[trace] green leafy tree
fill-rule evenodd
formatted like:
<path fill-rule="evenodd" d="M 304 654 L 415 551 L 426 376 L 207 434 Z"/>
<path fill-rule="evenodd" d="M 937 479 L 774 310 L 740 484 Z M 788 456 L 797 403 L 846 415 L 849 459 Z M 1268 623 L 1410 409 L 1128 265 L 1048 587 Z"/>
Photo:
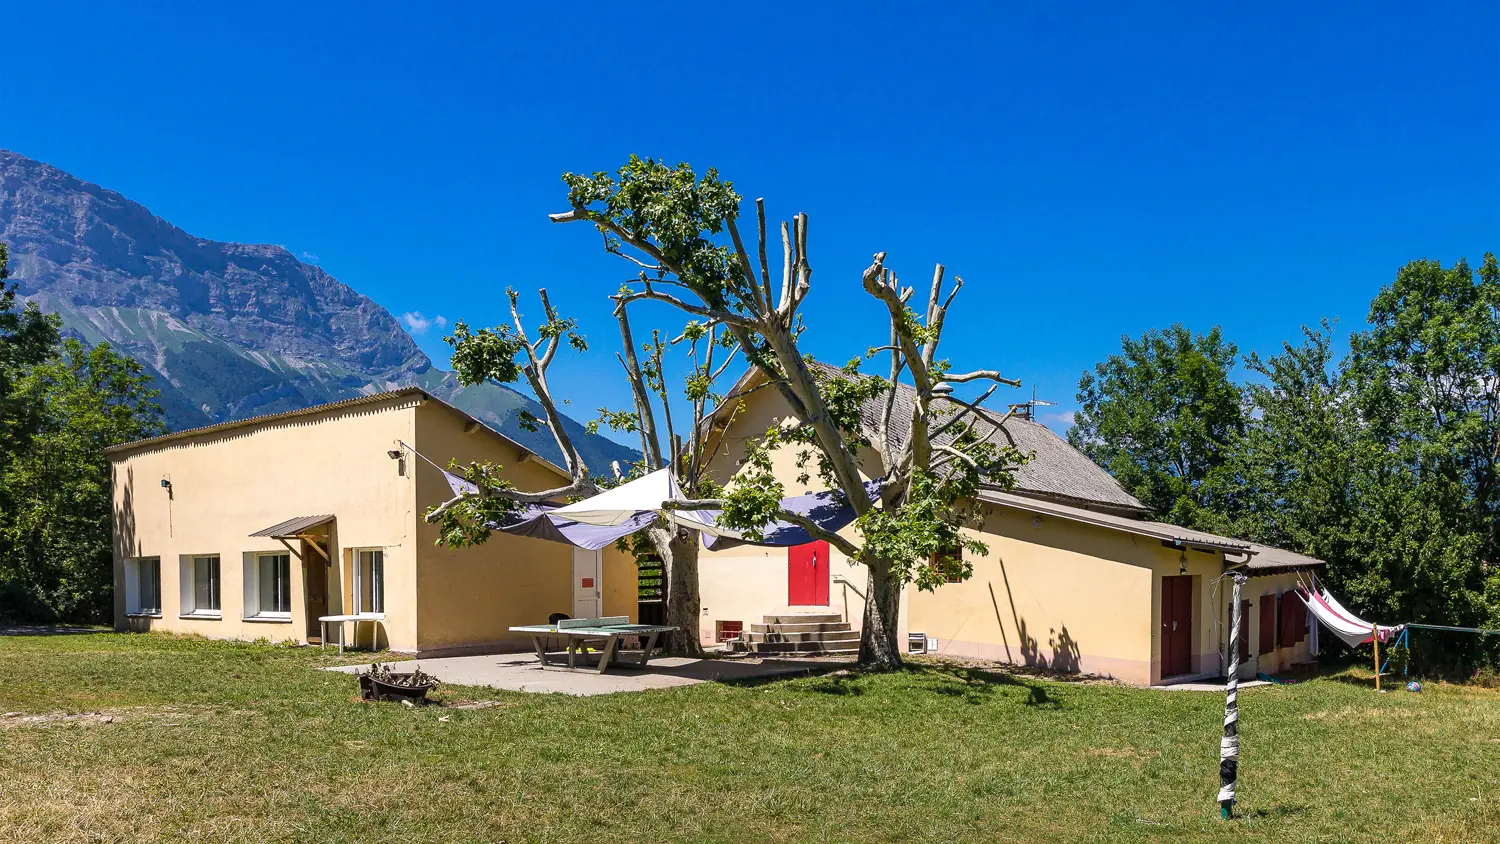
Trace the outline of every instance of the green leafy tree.
<path fill-rule="evenodd" d="M 1243 387 L 1250 412 L 1245 419 L 1243 432 L 1226 449 L 1226 460 L 1200 489 L 1201 522 L 1207 527 L 1280 547 L 1335 553 L 1335 548 L 1326 541 L 1328 524 L 1348 524 L 1356 506 L 1354 496 L 1361 449 L 1357 409 L 1349 395 L 1349 385 L 1332 348 L 1333 325 L 1325 321 L 1316 328 L 1304 328 L 1301 344 L 1284 343 L 1281 352 L 1264 359 L 1254 352 L 1245 357 L 1246 370 L 1256 377 Z"/>
<path fill-rule="evenodd" d="M 1228 401 L 1175 403 L 1170 398 L 1192 391 L 1167 373 L 1183 367 L 1160 362 L 1186 347 L 1186 333 L 1173 328 L 1166 343 L 1149 334 L 1084 377 L 1086 411 L 1074 439 L 1144 499 L 1165 488 L 1173 519 L 1305 553 L 1328 561 L 1326 580 L 1355 610 L 1370 618 L 1468 626 L 1500 626 L 1500 574 L 1497 535 L 1500 527 L 1500 265 L 1488 254 L 1476 272 L 1461 260 L 1447 269 L 1436 261 L 1411 261 L 1373 299 L 1366 329 L 1355 334 L 1342 361 L 1333 351 L 1332 326 L 1326 322 L 1264 360 L 1252 353 L 1244 359 L 1252 381 L 1242 388 L 1244 409 L 1231 426 Z M 1494 642 L 1475 637 L 1419 634 L 1412 641 L 1418 663 L 1430 669 L 1461 669 L 1498 656 Z M 1213 372 L 1210 394 L 1223 397 L 1232 349 L 1213 341 L 1215 366 L 1197 366 L 1198 372 Z M 1173 462 L 1172 454 L 1206 455 Z M 1179 468 L 1196 464 L 1208 468 L 1190 473 Z"/>
<path fill-rule="evenodd" d="M 16 396 L 16 382 L 28 368 L 45 360 L 55 352 L 59 337 L 59 322 L 55 316 L 44 314 L 33 302 L 20 305 L 15 284 L 7 284 L 9 253 L 7 245 L 0 243 L 0 472 L 18 451 L 25 450 L 39 420 L 37 408 Z"/>
<path fill-rule="evenodd" d="M 748 247 L 739 230 L 741 196 L 711 168 L 700 177 L 686 163 L 675 166 L 633 156 L 614 173 L 564 174 L 569 210 L 551 216 L 555 223 L 586 223 L 601 232 L 605 250 L 629 260 L 640 272 L 616 300 L 662 302 L 731 335 L 748 361 L 786 401 L 795 423 L 769 430 L 747 455 L 751 467 L 724 496 L 688 502 L 690 507 L 723 507 L 723 523 L 752 532 L 773 518 L 795 522 L 869 568 L 861 638 L 860 663 L 871 668 L 900 665 L 896 619 L 903 585 L 921 579 L 931 555 L 960 541 L 961 510 L 953 506 L 982 478 L 1003 483 L 1015 455 L 991 445 L 975 433 L 983 402 L 1000 384 L 1018 384 L 990 369 L 955 373 L 938 353 L 945 316 L 964 282 L 947 283 L 940 264 L 917 307 L 908 304 L 917 291 L 901 285 L 880 252 L 858 277 L 857 287 L 883 304 L 889 318 L 889 333 L 871 344 L 889 364 L 880 375 L 862 374 L 854 364 L 835 376 L 816 374 L 798 347 L 804 325 L 798 310 L 812 287 L 806 214 L 781 225 L 781 277 L 773 283 L 763 201 L 756 200 L 756 237 Z M 804 517 L 779 509 L 786 490 L 769 468 L 768 451 L 782 447 L 798 449 L 799 461 L 848 498 L 858 515 L 854 539 L 827 531 Z M 867 448 L 879 455 L 880 492 L 873 503 L 864 489 L 860 457 Z M 977 402 L 957 401 L 952 395 L 959 385 L 985 382 L 991 386 Z M 860 418 L 859 406 L 883 396 L 882 413 L 871 424 Z M 909 406 L 894 402 L 898 382 L 905 380 L 916 391 Z"/>
<path fill-rule="evenodd" d="M 599 408 L 599 416 L 587 426 L 592 434 L 602 425 L 640 436 L 642 463 L 631 467 L 615 467 L 612 475 L 594 474 L 578 453 L 562 423 L 546 373 L 562 344 L 581 352 L 588 348 L 573 319 L 561 317 L 543 289 L 539 292 L 546 320 L 529 334 L 520 315 L 518 293 L 507 290 L 513 323 L 475 331 L 460 321 L 447 341 L 454 347 L 453 364 L 461 384 L 488 382 L 511 384 L 524 378 L 544 410 L 544 418 L 523 419 L 523 424 L 548 428 L 558 442 L 570 475 L 569 483 L 547 490 L 519 490 L 502 478 L 502 466 L 488 462 L 454 467 L 479 490 L 433 507 L 426 517 L 440 526 L 442 543 L 456 547 L 482 543 L 490 537 L 492 526 L 516 513 L 524 505 L 590 496 L 618 482 L 670 466 L 687 495 L 715 494 L 718 490 L 703 472 L 712 455 L 705 453 L 703 439 L 692 434 L 702 429 L 708 407 L 721 399 L 713 387 L 737 356 L 738 342 L 721 325 L 690 321 L 674 340 L 655 329 L 650 340 L 637 346 L 629 317 L 630 303 L 639 300 L 623 290 L 613 298 L 624 349 L 618 358 L 633 395 L 632 409 Z M 666 574 L 666 622 L 676 628 L 664 641 L 667 652 L 692 656 L 700 653 L 699 533 L 663 518 L 623 543 L 639 557 L 652 553 L 662 561 Z M 682 345 L 690 371 L 680 395 L 674 395 L 665 376 L 664 359 L 670 347 Z M 676 431 L 671 411 L 673 400 L 685 400 L 692 416 L 686 442 Z"/>
<path fill-rule="evenodd" d="M 56 354 L 25 369 L 14 384 L 17 401 L 35 410 L 36 421 L 26 450 L 19 452 L 0 475 L 0 493 L 8 505 L 0 521 L 0 607 L 12 618 L 37 621 L 107 621 L 112 613 L 112 501 L 109 464 L 102 451 L 108 446 L 161 433 L 163 429 L 150 378 L 138 363 L 111 350 L 106 343 L 90 348 L 75 339 L 67 339 Z"/>
<path fill-rule="evenodd" d="M 1230 379 L 1237 351 L 1216 326 L 1206 334 L 1194 334 L 1180 324 L 1161 331 L 1151 330 L 1139 338 L 1122 337 L 1122 350 L 1081 376 L 1078 397 L 1081 406 L 1068 440 L 1113 475 L 1160 518 L 1192 527 L 1213 521 L 1213 514 L 1203 512 L 1206 487 L 1223 465 L 1246 424 L 1242 390 Z"/>
<path fill-rule="evenodd" d="M 1351 564 L 1347 582 L 1373 610 L 1384 610 L 1404 619 L 1463 625 L 1500 624 L 1500 575 L 1495 564 L 1500 558 L 1500 265 L 1493 254 L 1486 254 L 1477 273 L 1462 259 L 1447 269 L 1434 260 L 1410 261 L 1373 300 L 1368 319 L 1370 327 L 1354 336 L 1346 369 L 1360 418 L 1364 460 L 1375 465 L 1364 479 L 1366 487 L 1356 533 L 1364 564 Z M 1441 648 L 1457 663 L 1479 658 L 1482 646 L 1477 640 L 1448 638 Z"/>

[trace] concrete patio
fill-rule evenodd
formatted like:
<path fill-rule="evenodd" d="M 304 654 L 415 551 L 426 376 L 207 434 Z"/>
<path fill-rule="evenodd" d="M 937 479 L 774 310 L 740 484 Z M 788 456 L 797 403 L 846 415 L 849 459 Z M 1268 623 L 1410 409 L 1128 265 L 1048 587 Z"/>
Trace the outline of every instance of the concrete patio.
<path fill-rule="evenodd" d="M 543 667 L 534 653 L 499 654 L 381 662 L 399 671 L 418 666 L 445 684 L 477 686 L 513 691 L 587 696 L 670 688 L 708 682 L 741 682 L 811 673 L 847 665 L 846 661 L 831 659 L 700 659 L 664 657 L 653 658 L 645 669 L 615 668 L 602 675 L 591 668 L 571 670 L 553 666 Z M 352 674 L 367 667 L 362 665 L 329 668 L 324 670 Z"/>

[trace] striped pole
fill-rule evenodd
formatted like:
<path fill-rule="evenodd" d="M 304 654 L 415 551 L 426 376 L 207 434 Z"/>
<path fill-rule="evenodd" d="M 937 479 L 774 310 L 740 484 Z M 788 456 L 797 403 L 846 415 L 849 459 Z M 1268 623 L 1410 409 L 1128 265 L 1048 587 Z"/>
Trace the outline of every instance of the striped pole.
<path fill-rule="evenodd" d="M 1237 572 L 1231 572 L 1232 584 L 1231 624 L 1229 634 L 1228 675 L 1226 687 L 1226 698 L 1220 754 L 1220 775 L 1221 787 L 1217 797 L 1221 811 L 1221 819 L 1231 819 L 1236 798 L 1239 748 L 1237 695 L 1239 662 L 1239 638 L 1242 621 L 1241 592 L 1242 584 L 1247 580 L 1246 576 Z"/>

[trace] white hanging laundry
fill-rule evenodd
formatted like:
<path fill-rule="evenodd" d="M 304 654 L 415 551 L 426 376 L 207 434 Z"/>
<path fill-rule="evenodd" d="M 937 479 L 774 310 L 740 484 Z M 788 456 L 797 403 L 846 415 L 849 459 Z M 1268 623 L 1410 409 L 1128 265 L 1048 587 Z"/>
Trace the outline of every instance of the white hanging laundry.
<path fill-rule="evenodd" d="M 1300 588 L 1295 592 L 1314 616 L 1337 637 L 1352 647 L 1371 641 L 1375 625 L 1363 621 L 1353 616 L 1333 599 L 1325 589 L 1319 594 Z M 1394 626 L 1382 626 L 1378 628 L 1381 641 L 1389 641 L 1392 635 L 1401 628 Z"/>

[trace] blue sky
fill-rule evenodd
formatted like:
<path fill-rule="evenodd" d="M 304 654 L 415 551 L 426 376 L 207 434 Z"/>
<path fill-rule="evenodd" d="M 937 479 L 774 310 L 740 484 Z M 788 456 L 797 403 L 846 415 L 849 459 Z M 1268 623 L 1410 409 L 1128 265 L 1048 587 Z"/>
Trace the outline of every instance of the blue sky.
<path fill-rule="evenodd" d="M 808 351 L 838 362 L 885 338 L 881 309 L 858 289 L 858 272 L 879 249 L 907 281 L 923 283 L 939 260 L 967 281 L 943 346 L 958 367 L 995 367 L 1024 381 L 1067 413 L 1081 372 L 1119 347 L 1119 337 L 1181 321 L 1199 330 L 1217 324 L 1245 350 L 1269 351 L 1321 317 L 1339 317 L 1343 334 L 1362 323 L 1370 297 L 1408 259 L 1477 257 L 1500 246 L 1500 4 L 1387 3 L 1218 5 L 988 4 L 918 12 L 893 4 L 578 4 L 443 5 L 445 12 L 382 4 L 195 5 L 50 3 L 8 9 L 0 101 L 0 144 L 121 192 L 200 237 L 285 244 L 392 311 L 488 325 L 505 318 L 503 287 L 547 287 L 582 323 L 594 351 L 558 362 L 553 377 L 579 414 L 629 401 L 611 354 L 619 343 L 606 298 L 630 272 L 583 226 L 550 226 L 545 214 L 563 209 L 562 171 L 612 169 L 632 152 L 719 169 L 748 198 L 763 196 L 776 217 L 810 214 L 815 291 L 806 306 Z M 446 352 L 435 324 L 416 339 L 440 363 Z"/>

